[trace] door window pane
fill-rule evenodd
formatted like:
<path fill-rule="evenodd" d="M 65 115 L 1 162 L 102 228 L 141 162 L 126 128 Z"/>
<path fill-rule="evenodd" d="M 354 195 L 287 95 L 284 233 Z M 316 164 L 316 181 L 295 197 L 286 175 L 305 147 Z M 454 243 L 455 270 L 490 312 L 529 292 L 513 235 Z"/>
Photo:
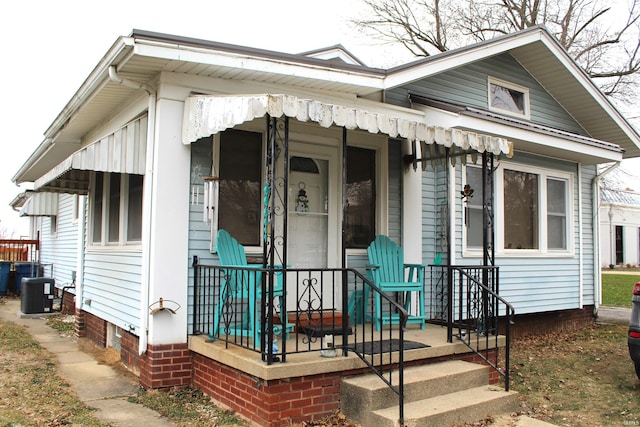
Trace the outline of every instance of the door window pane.
<path fill-rule="evenodd" d="M 347 171 L 346 194 L 347 202 L 345 222 L 346 232 L 346 246 L 350 248 L 366 248 L 375 238 L 376 205 L 375 158 L 375 151 L 356 147 L 347 147 Z"/>
<path fill-rule="evenodd" d="M 474 190 L 473 197 L 467 197 L 464 202 L 465 206 L 466 218 L 467 248 L 481 248 L 483 244 L 483 217 L 482 200 L 483 196 L 482 187 L 482 168 L 468 166 L 466 169 L 466 183 Z"/>
<path fill-rule="evenodd" d="M 547 179 L 547 229 L 548 249 L 567 249 L 567 229 L 566 225 L 567 221 L 566 192 L 566 181 L 555 179 Z"/>
<path fill-rule="evenodd" d="M 128 196 L 127 232 L 127 241 L 141 241 L 142 223 L 142 206 L 143 184 L 143 175 L 129 175 Z"/>
<path fill-rule="evenodd" d="M 253 132 L 234 130 L 227 130 L 220 136 L 219 187 L 218 220 L 220 229 L 225 229 L 243 245 L 259 246 L 260 242 L 261 196 L 262 162 L 262 134 Z"/>
<path fill-rule="evenodd" d="M 535 174 L 504 169 L 504 239 L 505 249 L 538 249 L 538 176 Z"/>

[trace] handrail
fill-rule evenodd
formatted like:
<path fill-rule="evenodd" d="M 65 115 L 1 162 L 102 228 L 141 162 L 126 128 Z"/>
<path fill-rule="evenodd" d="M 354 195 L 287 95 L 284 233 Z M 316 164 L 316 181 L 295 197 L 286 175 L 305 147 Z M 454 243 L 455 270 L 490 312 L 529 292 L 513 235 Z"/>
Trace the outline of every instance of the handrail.
<path fill-rule="evenodd" d="M 493 369 L 504 379 L 506 392 L 510 390 L 510 354 L 511 328 L 515 314 L 514 307 L 498 294 L 498 268 L 483 266 L 448 266 L 451 285 L 455 281 L 457 285 L 457 313 L 454 319 L 453 306 L 449 307 L 450 319 L 449 325 L 458 324 L 456 337 Z M 505 352 L 504 367 L 500 367 L 498 345 L 500 336 L 499 322 L 501 310 L 506 321 L 504 330 L 505 344 Z M 471 341 L 475 334 L 475 344 Z M 496 349 L 492 357 L 491 349 Z M 452 296 L 455 289 L 450 289 Z M 477 279 L 481 273 L 482 280 Z M 493 284 L 492 288 L 486 285 Z M 495 342 L 490 342 L 492 337 Z"/>
<path fill-rule="evenodd" d="M 388 315 L 395 312 L 399 317 L 399 321 L 397 326 L 398 344 L 398 361 L 397 365 L 398 377 L 398 382 L 396 387 L 393 383 L 393 361 L 392 357 L 393 349 L 389 348 L 388 361 L 387 365 L 384 363 L 383 350 L 376 354 L 372 351 L 368 359 L 364 352 L 354 352 L 370 369 L 377 376 L 398 396 L 399 402 L 399 425 L 404 426 L 404 333 L 408 319 L 408 314 L 404 307 L 391 299 L 388 295 L 383 292 L 371 281 L 357 271 L 349 269 L 360 279 L 363 285 L 362 293 L 366 293 L 365 286 L 371 291 L 379 294 L 382 300 L 389 306 Z M 393 336 L 394 328 L 397 325 L 390 324 L 388 330 L 384 331 L 380 331 L 380 342 L 384 335 Z M 370 333 L 372 339 L 374 333 L 375 325 L 372 325 Z M 377 358 L 379 362 L 377 368 L 375 361 Z M 362 342 L 366 342 L 363 335 Z M 363 334 L 366 332 L 363 327 Z M 373 338 L 370 342 L 374 343 Z M 371 346 L 373 351 L 373 343 Z"/>

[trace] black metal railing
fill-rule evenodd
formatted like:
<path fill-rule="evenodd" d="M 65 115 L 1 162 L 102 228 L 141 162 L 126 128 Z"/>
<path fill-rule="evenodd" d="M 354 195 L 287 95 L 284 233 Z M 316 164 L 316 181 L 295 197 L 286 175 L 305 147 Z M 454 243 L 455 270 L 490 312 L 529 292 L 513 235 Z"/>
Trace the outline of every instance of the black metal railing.
<path fill-rule="evenodd" d="M 400 423 L 404 421 L 404 335 L 408 314 L 393 298 L 380 291 L 366 276 L 353 269 L 310 269 L 235 267 L 201 264 L 193 257 L 194 284 L 192 318 L 193 334 L 206 334 L 210 339 L 245 348 L 260 354 L 262 359 L 269 364 L 286 361 L 288 354 L 317 352 L 326 357 L 346 356 L 352 351 L 398 396 Z M 378 328 L 383 319 L 391 325 Z"/>
<path fill-rule="evenodd" d="M 510 385 L 510 354 L 511 328 L 515 313 L 513 306 L 499 295 L 499 268 L 488 266 L 431 266 L 431 280 L 439 289 L 431 290 L 438 295 L 436 306 L 440 312 L 447 310 L 446 318 L 448 341 L 452 343 L 454 338 L 461 341 L 502 377 L 508 392 Z M 505 345 L 500 345 L 503 339 Z"/>

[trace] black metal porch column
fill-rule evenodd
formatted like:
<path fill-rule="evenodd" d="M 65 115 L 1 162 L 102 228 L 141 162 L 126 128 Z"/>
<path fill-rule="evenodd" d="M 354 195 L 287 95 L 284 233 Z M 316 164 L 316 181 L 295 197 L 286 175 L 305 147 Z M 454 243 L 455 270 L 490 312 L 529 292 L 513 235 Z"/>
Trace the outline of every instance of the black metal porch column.
<path fill-rule="evenodd" d="M 483 267 L 491 267 L 495 266 L 495 245 L 494 214 L 494 187 L 493 183 L 494 169 L 494 155 L 485 151 L 482 155 L 482 163 L 483 231 Z M 497 324 L 495 323 L 497 314 L 489 308 L 494 306 L 493 301 L 489 301 L 489 293 L 485 288 L 482 293 L 482 310 L 483 324 L 479 325 L 479 329 L 482 328 L 487 335 L 496 332 Z M 492 270 L 491 275 L 488 268 L 484 268 L 482 272 L 482 283 L 493 291 L 498 292 L 495 288 L 495 274 Z"/>
<path fill-rule="evenodd" d="M 266 326 L 265 331 L 273 331 L 274 297 L 265 298 L 275 286 L 277 278 L 274 269 L 278 266 L 282 266 L 283 291 L 286 296 L 287 288 L 287 269 L 288 189 L 289 150 L 289 119 L 286 115 L 281 119 L 266 115 L 266 135 L 265 172 L 263 202 L 263 268 L 268 270 L 268 274 L 262 274 L 261 324 Z M 274 356 L 272 352 L 274 340 L 273 334 L 262 334 L 261 340 L 262 350 L 262 356 L 269 364 L 273 362 Z M 281 341 L 282 362 L 286 357 L 286 340 Z M 282 172 L 278 174 L 278 158 L 283 155 Z M 282 217 L 282 231 L 278 227 L 276 217 Z M 283 298 L 283 306 L 279 309 L 286 314 L 286 298 Z"/>

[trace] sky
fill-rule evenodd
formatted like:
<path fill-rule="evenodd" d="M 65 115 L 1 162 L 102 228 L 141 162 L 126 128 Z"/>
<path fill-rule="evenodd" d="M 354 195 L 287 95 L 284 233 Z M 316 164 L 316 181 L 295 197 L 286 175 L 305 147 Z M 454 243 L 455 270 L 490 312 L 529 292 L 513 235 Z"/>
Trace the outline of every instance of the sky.
<path fill-rule="evenodd" d="M 321 1 L 297 0 L 113 0 L 106 2 L 95 2 L 84 0 L 6 0 L 0 20 L 0 34 L 2 41 L 0 68 L 0 230 L 5 230 L 10 237 L 16 238 L 27 234 L 28 219 L 19 217 L 9 204 L 17 194 L 29 188 L 29 183 L 18 187 L 10 180 L 44 138 L 44 133 L 99 61 L 119 36 L 129 35 L 133 29 L 145 30 L 292 53 L 299 53 L 340 43 L 367 65 L 381 67 L 408 61 L 410 56 L 401 48 L 384 46 L 361 35 L 350 23 L 350 19 L 362 16 L 362 0 L 325 0 Z"/>
<path fill-rule="evenodd" d="M 18 187 L 10 180 L 44 138 L 44 133 L 99 61 L 119 36 L 125 36 L 138 29 L 292 53 L 298 53 L 341 43 L 359 59 L 372 66 L 391 65 L 382 63 L 388 60 L 390 47 L 376 46 L 359 34 L 348 21 L 362 10 L 361 0 L 324 0 L 320 2 L 305 0 L 173 0 L 111 0 L 107 2 L 68 0 L 9 0 L 4 4 L 0 24 L 0 36 L 3 41 L 0 65 L 0 126 L 2 137 L 0 141 L 0 230 L 5 229 L 8 235 L 15 238 L 27 234 L 28 219 L 19 217 L 9 204 L 17 194 L 31 187 L 27 183 Z"/>

